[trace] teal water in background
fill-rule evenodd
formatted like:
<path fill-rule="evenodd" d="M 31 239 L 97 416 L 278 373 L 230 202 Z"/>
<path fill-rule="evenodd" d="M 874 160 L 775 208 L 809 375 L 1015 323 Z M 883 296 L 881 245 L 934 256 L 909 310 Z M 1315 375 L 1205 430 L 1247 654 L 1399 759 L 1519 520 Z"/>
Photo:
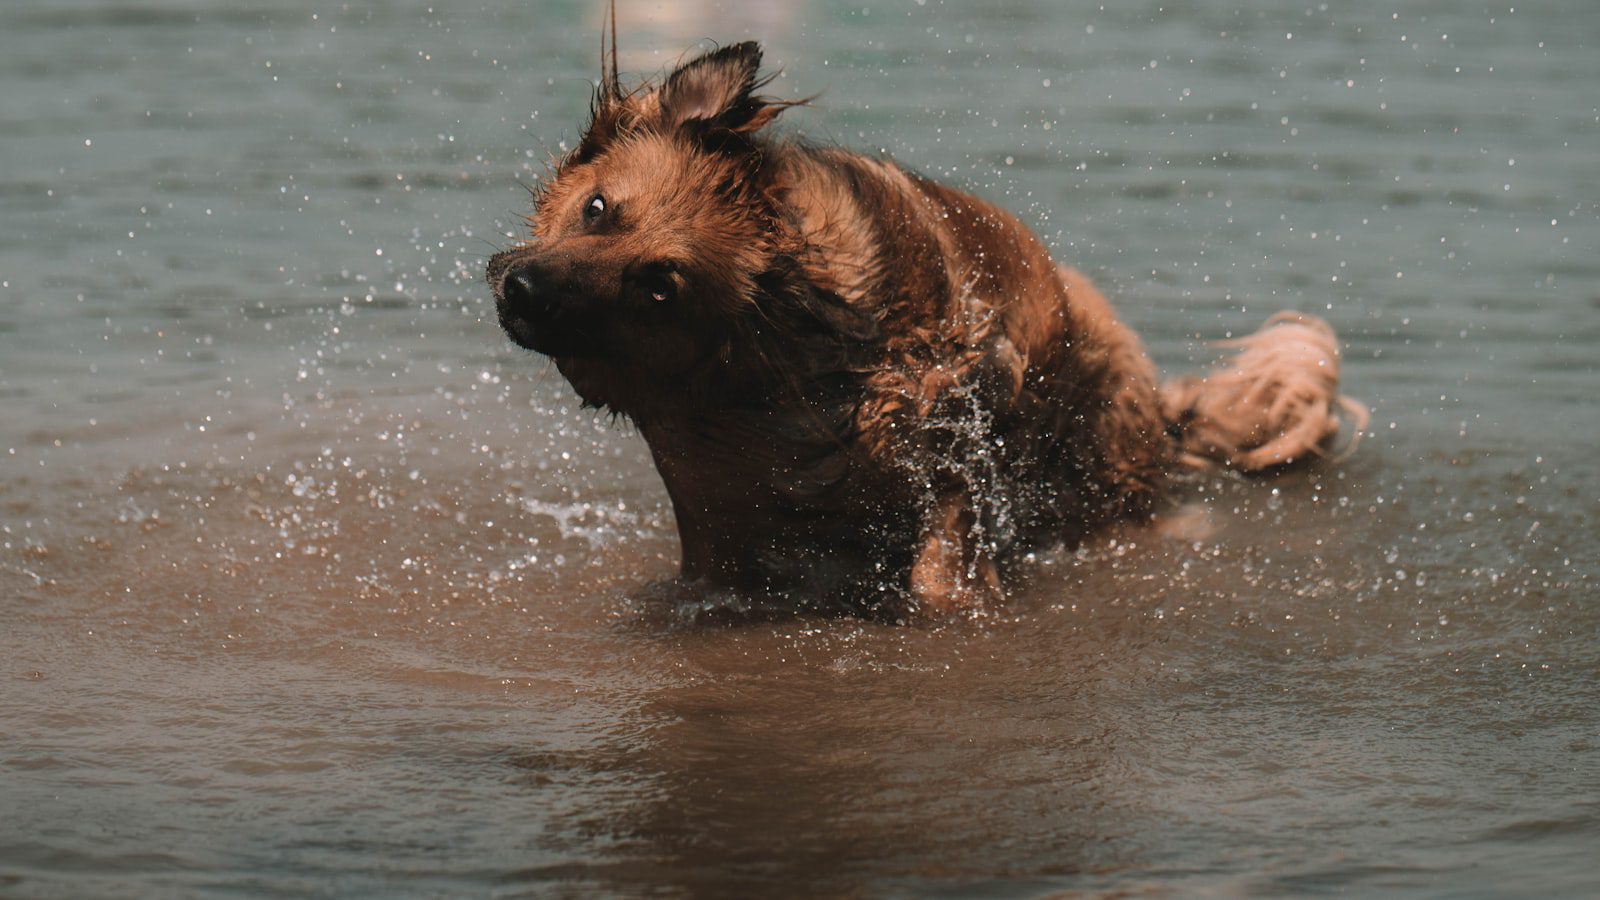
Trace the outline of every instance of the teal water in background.
<path fill-rule="evenodd" d="M 1345 389 L 1375 408 L 1371 433 L 1348 464 L 1264 481 L 1208 480 L 1190 491 L 1213 531 L 1192 541 L 1133 531 L 1042 559 L 1003 611 L 934 629 L 818 619 L 712 627 L 661 616 L 650 587 L 676 570 L 671 510 L 638 437 L 580 408 L 555 370 L 502 338 L 480 273 L 487 256 L 520 235 L 529 182 L 578 134 L 597 67 L 599 4 L 8 1 L 0 24 L 0 895 L 663 895 L 1212 894 L 1585 895 L 1600 892 L 1600 597 L 1596 597 L 1600 421 L 1600 13 L 1587 4 L 1181 4 L 619 3 L 624 71 L 652 75 L 707 40 L 763 39 L 782 96 L 823 95 L 784 124 L 807 137 L 879 152 L 1007 205 L 1101 284 L 1171 374 L 1209 363 L 1208 341 L 1249 330 L 1280 307 L 1321 313 L 1346 340 Z"/>

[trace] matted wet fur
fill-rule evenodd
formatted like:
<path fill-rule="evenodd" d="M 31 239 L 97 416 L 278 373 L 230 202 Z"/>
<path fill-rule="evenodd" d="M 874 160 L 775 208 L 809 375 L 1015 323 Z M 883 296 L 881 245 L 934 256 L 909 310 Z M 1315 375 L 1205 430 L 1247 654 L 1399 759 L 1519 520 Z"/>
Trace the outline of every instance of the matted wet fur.
<path fill-rule="evenodd" d="M 680 65 L 661 81 L 624 90 L 616 77 L 614 44 L 582 139 L 538 190 L 529 240 L 490 259 L 487 272 L 502 326 L 516 343 L 549 356 L 586 403 L 632 420 L 647 442 L 672 500 L 682 544 L 682 576 L 807 604 L 939 613 L 972 607 L 1000 594 L 1005 561 L 1042 542 L 1074 544 L 1112 520 L 1148 518 L 1166 496 L 1170 474 L 1185 464 L 1265 469 L 1319 456 L 1337 435 L 1341 411 L 1365 424 L 1364 409 L 1338 394 L 1338 343 L 1325 323 L 1308 316 L 1277 317 L 1247 340 L 1233 367 L 1161 388 L 1139 340 L 1086 278 L 1055 263 L 1039 240 L 1008 212 L 888 161 L 775 136 L 766 127 L 791 103 L 762 96 L 759 45 L 748 41 L 717 49 Z"/>

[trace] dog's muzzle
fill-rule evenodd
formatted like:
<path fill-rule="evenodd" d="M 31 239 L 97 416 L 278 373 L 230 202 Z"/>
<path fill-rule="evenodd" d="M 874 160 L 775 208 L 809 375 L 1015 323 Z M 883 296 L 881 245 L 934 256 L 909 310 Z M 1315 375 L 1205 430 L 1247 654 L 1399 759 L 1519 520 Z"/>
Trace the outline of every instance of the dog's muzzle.
<path fill-rule="evenodd" d="M 571 313 L 572 303 L 563 299 L 568 286 L 563 286 L 550 270 L 536 262 L 515 264 L 504 254 L 491 259 L 487 274 L 495 298 L 499 322 L 509 337 L 520 346 L 552 356 L 580 351 L 588 333 Z"/>
<path fill-rule="evenodd" d="M 551 288 L 547 274 L 534 266 L 522 266 L 508 269 L 501 278 L 496 294 L 499 311 L 503 319 L 507 314 L 527 318 L 547 318 L 554 312 L 551 300 Z"/>

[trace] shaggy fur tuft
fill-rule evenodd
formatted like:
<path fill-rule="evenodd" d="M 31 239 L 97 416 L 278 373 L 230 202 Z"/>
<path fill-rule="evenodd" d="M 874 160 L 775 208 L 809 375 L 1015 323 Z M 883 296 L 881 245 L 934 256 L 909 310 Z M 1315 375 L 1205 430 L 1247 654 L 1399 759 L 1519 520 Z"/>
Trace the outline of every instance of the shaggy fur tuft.
<path fill-rule="evenodd" d="M 1217 345 L 1239 351 L 1227 364 L 1203 375 L 1175 379 L 1162 386 L 1162 413 L 1178 436 L 1181 463 L 1201 470 L 1220 465 L 1248 472 L 1258 472 L 1322 456 L 1331 448 L 1345 419 L 1354 424 L 1351 437 L 1340 458 L 1353 452 L 1370 419 L 1366 406 L 1339 393 L 1340 353 L 1337 338 L 1328 323 L 1314 316 L 1287 311 L 1274 314 L 1256 333 Z"/>

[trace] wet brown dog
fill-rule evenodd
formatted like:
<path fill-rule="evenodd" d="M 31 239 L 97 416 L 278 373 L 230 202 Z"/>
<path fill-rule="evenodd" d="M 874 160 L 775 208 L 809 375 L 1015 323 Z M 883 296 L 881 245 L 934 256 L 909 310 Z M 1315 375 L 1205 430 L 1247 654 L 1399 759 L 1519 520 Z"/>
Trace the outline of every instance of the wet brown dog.
<path fill-rule="evenodd" d="M 516 343 L 549 356 L 587 403 L 626 417 L 640 428 L 670 494 L 681 536 L 684 577 L 810 603 L 938 612 L 972 607 L 999 593 L 1004 562 L 1040 542 L 1075 542 L 1111 520 L 1148 517 L 1165 496 L 1169 474 L 1184 464 L 1264 469 L 1319 455 L 1338 433 L 1340 412 L 1365 414 L 1338 393 L 1338 350 L 1332 332 L 1320 320 L 1282 314 L 1247 340 L 1233 368 L 1162 387 L 1138 339 L 1085 277 L 1055 264 L 1038 238 L 1004 210 L 886 161 L 772 136 L 766 127 L 793 103 L 763 97 L 759 46 L 742 42 L 694 58 L 655 83 L 625 91 L 616 79 L 614 47 L 583 138 L 537 195 L 531 240 L 491 258 L 487 272 L 502 326 Z"/>

